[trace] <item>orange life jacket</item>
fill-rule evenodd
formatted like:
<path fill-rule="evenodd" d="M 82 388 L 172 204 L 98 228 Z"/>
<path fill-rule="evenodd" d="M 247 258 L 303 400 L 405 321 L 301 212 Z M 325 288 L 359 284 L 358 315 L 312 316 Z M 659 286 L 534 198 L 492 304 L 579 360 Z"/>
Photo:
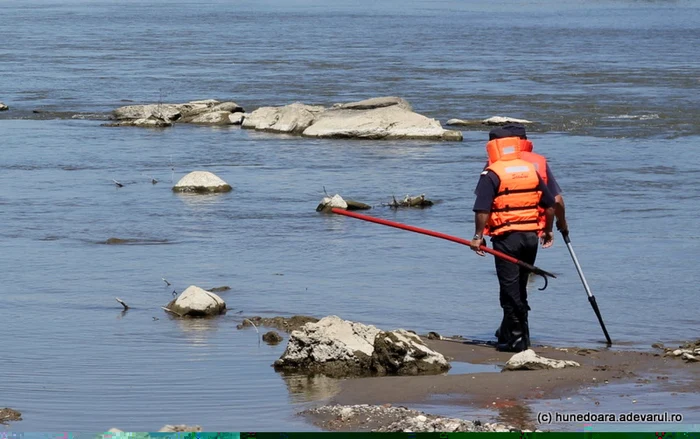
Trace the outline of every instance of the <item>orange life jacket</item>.
<path fill-rule="evenodd" d="M 489 165 L 504 156 L 503 149 L 512 145 L 518 138 L 519 148 L 519 158 L 527 161 L 535 165 L 536 170 L 545 183 L 547 185 L 547 174 L 546 170 L 547 166 L 547 162 L 545 157 L 541 155 L 532 152 L 533 146 L 530 140 L 513 137 L 497 139 L 494 140 L 501 141 L 493 143 L 492 148 L 499 150 L 489 154 Z M 491 159 L 492 156 L 497 157 L 495 161 Z M 487 153 L 489 147 L 487 143 Z M 489 144 L 494 141 L 493 139 Z"/>
<path fill-rule="evenodd" d="M 541 155 L 532 152 L 533 146 L 532 142 L 530 140 L 517 138 L 519 139 L 520 158 L 533 164 L 537 172 L 545 184 L 546 185 L 548 181 L 546 169 L 547 169 L 547 161 L 545 157 Z M 546 223 L 545 211 L 542 207 L 538 207 L 539 217 L 539 230 L 543 230 Z M 510 144 L 515 141 L 506 141 L 508 142 L 498 143 L 493 145 L 494 148 L 502 148 Z M 489 160 L 489 165 L 491 165 L 491 160 Z M 505 138 L 509 140 L 513 138 Z"/>
<path fill-rule="evenodd" d="M 484 234 L 494 236 L 513 231 L 536 231 L 541 229 L 539 218 L 538 205 L 542 194 L 539 190 L 539 181 L 538 174 L 533 164 L 520 158 L 520 153 L 519 137 L 510 138 L 494 139 L 487 144 L 487 150 L 491 164 L 487 168 L 499 177 L 500 183 L 497 193 L 493 201 L 489 218 Z"/>

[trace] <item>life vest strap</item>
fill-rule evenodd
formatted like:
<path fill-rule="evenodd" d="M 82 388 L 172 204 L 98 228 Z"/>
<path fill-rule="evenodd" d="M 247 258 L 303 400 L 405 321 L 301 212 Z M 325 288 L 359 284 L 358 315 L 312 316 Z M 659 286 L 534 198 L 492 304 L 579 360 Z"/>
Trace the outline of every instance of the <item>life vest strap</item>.
<path fill-rule="evenodd" d="M 540 222 L 537 220 L 525 220 L 523 221 L 509 221 L 496 226 L 490 227 L 489 228 L 490 232 L 492 233 L 500 228 L 512 225 L 521 224 L 537 224 Z"/>
<path fill-rule="evenodd" d="M 495 197 L 512 194 L 521 193 L 526 193 L 539 192 L 539 188 L 525 189 L 510 189 L 506 188 L 506 189 L 496 194 Z"/>
<path fill-rule="evenodd" d="M 490 211 L 492 212 L 503 212 L 521 210 L 526 210 L 533 209 L 538 207 L 538 205 L 527 205 L 529 206 L 513 207 L 507 206 L 503 208 L 495 208 Z"/>

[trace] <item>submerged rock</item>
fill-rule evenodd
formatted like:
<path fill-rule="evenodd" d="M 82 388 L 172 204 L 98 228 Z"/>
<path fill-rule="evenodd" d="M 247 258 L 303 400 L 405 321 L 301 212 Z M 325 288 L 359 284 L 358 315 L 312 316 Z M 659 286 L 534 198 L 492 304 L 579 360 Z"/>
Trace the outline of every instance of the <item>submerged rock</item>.
<path fill-rule="evenodd" d="M 388 205 L 393 208 L 410 207 L 420 207 L 418 208 L 429 207 L 434 205 L 433 201 L 425 198 L 425 194 L 421 194 L 421 195 L 413 197 L 406 195 L 403 200 L 399 201 L 394 197 L 392 201 Z"/>
<path fill-rule="evenodd" d="M 450 366 L 444 356 L 428 348 L 416 335 L 401 329 L 389 332 L 382 331 L 374 326 L 344 320 L 337 316 L 328 316 L 315 323 L 306 324 L 299 330 L 292 332 L 285 353 L 273 364 L 276 370 L 291 370 L 309 373 L 318 373 L 330 376 L 375 375 L 412 375 L 428 373 L 440 373 L 448 370 Z"/>
<path fill-rule="evenodd" d="M 198 425 L 190 425 L 181 424 L 177 425 L 164 425 L 158 432 L 202 432 L 202 427 Z"/>
<path fill-rule="evenodd" d="M 265 342 L 272 345 L 275 345 L 281 342 L 283 339 L 281 335 L 275 331 L 268 331 L 267 333 L 263 334 L 262 339 Z"/>
<path fill-rule="evenodd" d="M 529 349 L 514 355 L 507 361 L 503 371 L 526 370 L 553 369 L 561 369 L 567 367 L 580 367 L 580 364 L 574 361 L 568 360 L 561 360 L 551 359 L 537 355 L 532 349 Z"/>
<path fill-rule="evenodd" d="M 103 126 L 112 127 L 126 127 L 131 126 L 135 127 L 158 128 L 162 128 L 171 127 L 173 123 L 166 119 L 155 115 L 152 115 L 142 118 L 119 121 L 120 122 L 103 124 Z"/>
<path fill-rule="evenodd" d="M 345 200 L 347 204 L 347 210 L 368 210 L 372 208 L 370 205 L 360 202 L 353 200 L 351 200 L 347 199 L 349 200 Z"/>
<path fill-rule="evenodd" d="M 0 424 L 5 424 L 9 422 L 22 421 L 21 413 L 19 411 L 9 408 L 2 408 L 0 411 Z"/>
<path fill-rule="evenodd" d="M 241 324 L 237 325 L 237 329 L 241 329 L 253 326 L 251 325 L 270 327 L 278 329 L 285 332 L 290 332 L 299 329 L 309 322 L 314 323 L 320 321 L 317 318 L 308 316 L 297 315 L 290 317 L 283 317 L 279 316 L 271 318 L 265 318 L 258 316 L 251 317 L 244 320 Z"/>
<path fill-rule="evenodd" d="M 176 298 L 172 300 L 165 308 L 171 312 L 181 317 L 209 317 L 219 315 L 226 312 L 226 304 L 219 296 L 196 286 L 191 285 Z"/>
<path fill-rule="evenodd" d="M 231 186 L 213 173 L 205 171 L 193 171 L 181 178 L 178 182 L 172 189 L 175 192 L 213 193 L 228 192 L 232 190 Z"/>

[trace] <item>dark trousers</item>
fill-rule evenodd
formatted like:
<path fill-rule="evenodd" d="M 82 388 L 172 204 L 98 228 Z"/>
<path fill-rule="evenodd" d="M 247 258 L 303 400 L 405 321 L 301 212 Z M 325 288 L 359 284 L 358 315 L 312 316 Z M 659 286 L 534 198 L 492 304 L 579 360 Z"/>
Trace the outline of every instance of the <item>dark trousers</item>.
<path fill-rule="evenodd" d="M 503 319 L 498 332 L 498 349 L 518 352 L 530 347 L 529 335 L 528 314 L 529 308 L 527 298 L 527 285 L 529 278 L 529 271 L 501 258 L 495 257 L 495 265 L 500 287 L 500 303 L 503 310 Z M 491 241 L 493 249 L 514 257 L 529 264 L 534 265 L 538 248 L 538 237 L 536 232 L 511 232 L 498 236 L 494 236 Z"/>

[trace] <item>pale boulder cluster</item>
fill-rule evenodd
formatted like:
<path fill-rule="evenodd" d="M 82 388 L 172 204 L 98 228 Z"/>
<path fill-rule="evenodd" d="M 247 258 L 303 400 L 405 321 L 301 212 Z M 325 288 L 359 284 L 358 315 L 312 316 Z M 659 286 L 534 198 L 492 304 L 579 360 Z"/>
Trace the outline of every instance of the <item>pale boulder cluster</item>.
<path fill-rule="evenodd" d="M 236 102 L 221 102 L 213 99 L 174 104 L 131 105 L 115 109 L 112 116 L 116 121 L 105 126 L 132 126 L 162 128 L 171 126 L 175 123 L 188 123 L 214 125 L 240 125 L 244 128 L 250 129 L 320 138 L 395 139 L 413 139 L 459 141 L 464 139 L 460 130 L 445 130 L 438 120 L 416 113 L 408 102 L 398 97 L 378 97 L 356 102 L 340 103 L 327 107 L 296 102 L 285 106 L 261 107 L 247 114 Z"/>

